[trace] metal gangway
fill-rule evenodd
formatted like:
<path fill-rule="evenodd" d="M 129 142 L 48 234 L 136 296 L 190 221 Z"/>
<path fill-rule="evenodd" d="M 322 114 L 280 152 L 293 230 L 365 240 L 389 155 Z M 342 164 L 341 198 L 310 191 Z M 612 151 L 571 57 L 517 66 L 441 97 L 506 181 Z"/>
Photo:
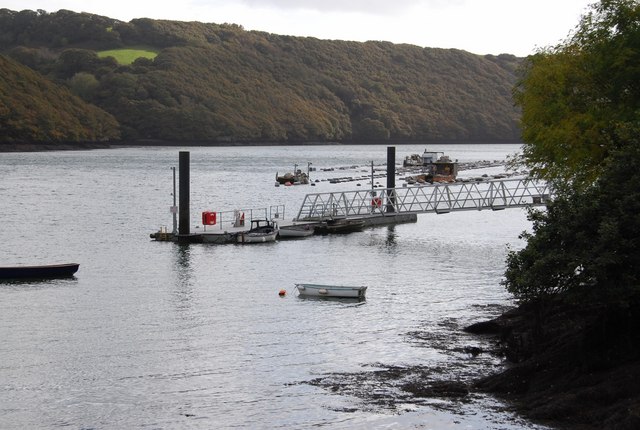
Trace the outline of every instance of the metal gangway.
<path fill-rule="evenodd" d="M 552 196 L 546 182 L 523 179 L 500 179 L 476 182 L 440 183 L 409 187 L 323 193 L 306 194 L 295 221 L 321 221 L 326 219 L 374 216 L 392 216 L 396 214 L 446 213 L 465 210 L 501 210 L 501 209 L 544 205 Z"/>

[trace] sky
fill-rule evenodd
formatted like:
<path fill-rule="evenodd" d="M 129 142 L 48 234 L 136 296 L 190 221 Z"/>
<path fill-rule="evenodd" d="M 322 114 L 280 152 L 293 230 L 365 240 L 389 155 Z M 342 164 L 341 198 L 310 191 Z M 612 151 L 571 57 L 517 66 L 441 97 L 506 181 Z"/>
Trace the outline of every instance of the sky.
<path fill-rule="evenodd" d="M 54 12 L 61 9 L 98 14 L 125 21 L 137 18 L 145 18 L 239 24 L 246 29 L 286 35 L 357 41 L 377 40 L 417 45 L 423 47 L 462 49 L 479 55 L 507 53 L 525 57 L 541 48 L 556 45 L 564 40 L 577 25 L 581 17 L 595 0 L 184 0 L 180 1 L 144 0 L 1 0 L 0 7 L 15 10 L 27 9 Z"/>

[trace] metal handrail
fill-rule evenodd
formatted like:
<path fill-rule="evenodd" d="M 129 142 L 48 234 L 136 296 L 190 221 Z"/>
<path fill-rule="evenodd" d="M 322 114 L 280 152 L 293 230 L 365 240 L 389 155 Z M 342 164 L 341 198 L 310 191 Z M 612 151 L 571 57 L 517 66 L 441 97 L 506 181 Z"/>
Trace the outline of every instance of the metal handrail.
<path fill-rule="evenodd" d="M 257 208 L 241 209 L 222 211 L 216 211 L 217 218 L 215 228 L 219 228 L 221 230 L 232 227 L 238 227 L 237 218 L 238 214 L 243 214 L 244 224 L 247 225 L 251 225 L 251 221 L 255 219 L 283 219 L 285 215 L 285 205 L 273 205 L 268 208 Z"/>
<path fill-rule="evenodd" d="M 368 190 L 307 194 L 305 197 L 295 220 L 306 221 L 345 217 L 358 217 L 374 215 L 388 216 L 397 213 L 445 213 L 454 211 L 491 209 L 496 210 L 508 208 L 544 205 L 551 197 L 551 192 L 546 182 L 523 179 L 505 179 L 477 182 L 442 183 L 419 186 L 390 189 L 379 189 L 374 192 Z"/>

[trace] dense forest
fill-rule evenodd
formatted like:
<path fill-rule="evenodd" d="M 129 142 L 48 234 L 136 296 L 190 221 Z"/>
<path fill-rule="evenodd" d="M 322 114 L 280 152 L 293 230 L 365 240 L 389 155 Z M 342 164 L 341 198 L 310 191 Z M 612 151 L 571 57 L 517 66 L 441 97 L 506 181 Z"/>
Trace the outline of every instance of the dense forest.
<path fill-rule="evenodd" d="M 519 141 L 520 133 L 518 125 L 519 113 L 511 98 L 520 59 L 510 55 L 480 56 L 463 51 L 428 48 L 374 41 L 364 43 L 285 36 L 245 30 L 238 25 L 139 19 L 126 22 L 91 14 L 61 10 L 57 12 L 0 9 L 0 65 L 18 70 L 13 60 L 27 66 L 62 93 L 66 89 L 97 109 L 82 109 L 88 113 L 107 112 L 117 120 L 117 132 L 110 116 L 102 115 L 91 123 L 97 129 L 92 137 L 60 126 L 40 128 L 28 118 L 77 113 L 76 99 L 42 100 L 30 91 L 29 99 L 38 99 L 37 103 L 25 103 L 27 72 L 3 74 L 2 87 L 3 103 L 0 126 L 4 130 L 0 142 L 31 141 L 71 141 L 120 138 L 125 141 L 257 142 L 390 141 Z M 158 53 L 154 58 L 138 58 L 130 64 L 120 64 L 112 57 L 100 57 L 100 51 L 138 47 Z"/>
<path fill-rule="evenodd" d="M 36 142 L 47 143 L 63 141 L 80 142 L 91 142 L 118 139 L 120 135 L 118 124 L 114 117 L 95 106 L 89 104 L 71 93 L 67 88 L 55 84 L 28 68 L 0 55 L 0 118 L 1 142 Z"/>

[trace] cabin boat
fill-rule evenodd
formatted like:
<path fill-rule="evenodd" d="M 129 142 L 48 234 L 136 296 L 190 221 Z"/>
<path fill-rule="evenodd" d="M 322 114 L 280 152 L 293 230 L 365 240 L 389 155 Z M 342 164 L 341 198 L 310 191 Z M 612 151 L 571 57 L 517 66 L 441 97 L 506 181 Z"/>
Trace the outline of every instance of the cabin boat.
<path fill-rule="evenodd" d="M 453 161 L 442 152 L 430 152 L 425 149 L 423 155 L 413 154 L 406 157 L 403 163 L 404 167 L 418 167 L 422 168 L 423 174 L 409 179 L 409 184 L 417 182 L 422 183 L 428 182 L 430 183 L 437 182 L 455 182 L 458 172 L 458 163 Z"/>
<path fill-rule="evenodd" d="M 76 263 L 67 263 L 65 264 L 42 265 L 32 266 L 20 266 L 0 267 L 0 279 L 45 279 L 64 278 L 73 276 L 77 271 L 80 265 Z"/>
<path fill-rule="evenodd" d="M 367 288 L 366 286 L 347 286 L 327 285 L 317 284 L 302 283 L 298 284 L 295 284 L 297 290 L 300 296 L 313 297 L 351 298 L 364 299 Z"/>
<path fill-rule="evenodd" d="M 247 244 L 250 243 L 254 243 L 275 242 L 279 234 L 279 228 L 277 223 L 266 219 L 257 219 L 251 221 L 251 228 L 247 231 L 238 232 L 236 237 L 237 243 Z"/>

